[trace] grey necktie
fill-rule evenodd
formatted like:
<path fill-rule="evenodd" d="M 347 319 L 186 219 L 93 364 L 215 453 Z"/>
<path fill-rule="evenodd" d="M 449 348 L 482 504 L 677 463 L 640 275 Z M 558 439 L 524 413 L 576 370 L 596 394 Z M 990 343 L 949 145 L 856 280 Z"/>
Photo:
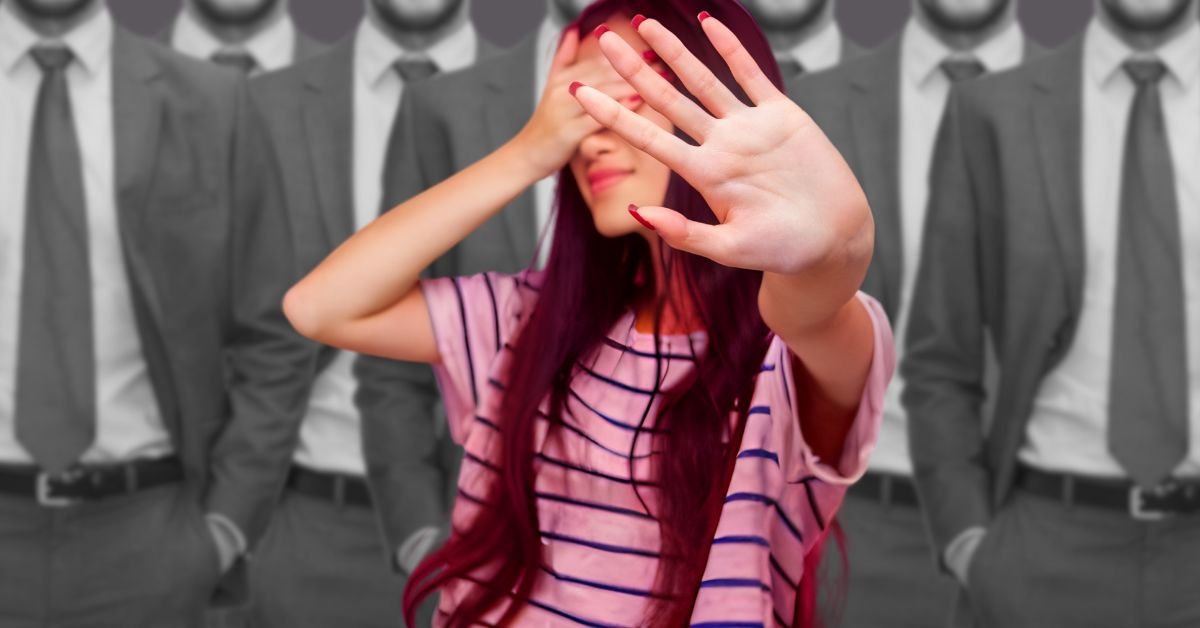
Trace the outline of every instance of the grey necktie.
<path fill-rule="evenodd" d="M 213 54 L 209 59 L 214 63 L 219 65 L 236 69 L 246 75 L 248 75 L 258 67 L 257 61 L 249 52 L 234 50 L 223 50 Z"/>
<path fill-rule="evenodd" d="M 1109 450 L 1138 484 L 1149 488 L 1167 477 L 1184 457 L 1188 447 L 1188 373 L 1183 274 L 1178 212 L 1173 165 L 1169 150 L 1159 84 L 1167 69 L 1159 60 L 1128 61 L 1124 68 L 1137 86 L 1130 117 L 1125 149 L 1120 202 L 1118 265 L 1112 345 L 1108 440 Z"/>
<path fill-rule="evenodd" d="M 799 77 L 806 72 L 805 66 L 798 60 L 793 57 L 778 58 L 778 64 L 782 78 L 786 82 Z"/>
<path fill-rule="evenodd" d="M 21 295 L 15 407 L 16 437 L 44 470 L 53 474 L 70 468 L 95 439 L 95 377 L 88 230 L 80 151 L 74 124 L 66 74 L 73 57 L 70 49 L 37 47 L 30 52 L 42 72 L 32 130 L 27 193 L 23 275 Z"/>
<path fill-rule="evenodd" d="M 393 63 L 393 68 L 406 84 L 426 79 L 440 71 L 438 67 L 432 60 L 422 57 L 403 58 Z"/>
<path fill-rule="evenodd" d="M 974 58 L 954 58 L 952 59 L 947 59 L 940 64 L 940 69 L 949 79 L 953 83 L 957 83 L 961 81 L 976 78 L 986 72 L 985 66 L 978 60 Z"/>

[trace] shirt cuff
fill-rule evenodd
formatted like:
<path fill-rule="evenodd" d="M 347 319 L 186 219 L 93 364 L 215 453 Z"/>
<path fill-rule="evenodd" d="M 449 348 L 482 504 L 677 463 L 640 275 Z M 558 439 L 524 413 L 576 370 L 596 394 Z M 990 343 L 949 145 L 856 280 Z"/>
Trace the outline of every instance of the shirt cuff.
<path fill-rule="evenodd" d="M 974 546 L 978 545 L 977 541 L 986 534 L 986 528 L 979 526 L 973 526 L 961 532 L 947 545 L 943 555 L 946 566 L 961 582 L 965 583 L 966 575 L 972 555 L 969 550 Z"/>
<path fill-rule="evenodd" d="M 211 512 L 206 514 L 207 521 L 224 531 L 233 543 L 237 556 L 242 556 L 246 553 L 248 546 L 245 535 L 238 526 L 229 518 L 219 513 Z"/>
<path fill-rule="evenodd" d="M 426 526 L 411 534 L 401 545 L 397 551 L 397 561 L 404 573 L 411 573 L 434 547 L 438 539 L 440 532 L 439 528 L 431 526 Z"/>

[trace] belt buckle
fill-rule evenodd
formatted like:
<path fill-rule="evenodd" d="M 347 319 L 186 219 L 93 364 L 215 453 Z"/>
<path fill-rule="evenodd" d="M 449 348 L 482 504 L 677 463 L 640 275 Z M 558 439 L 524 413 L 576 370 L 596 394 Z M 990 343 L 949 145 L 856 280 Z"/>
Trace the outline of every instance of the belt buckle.
<path fill-rule="evenodd" d="M 1147 497 L 1164 497 L 1178 487 L 1170 484 L 1161 484 L 1147 489 L 1135 484 L 1129 491 L 1129 511 L 1132 518 L 1138 521 L 1161 521 L 1170 517 L 1172 513 L 1162 510 L 1157 510 L 1146 505 Z"/>
<path fill-rule="evenodd" d="M 81 502 L 80 498 L 54 496 L 55 483 L 72 482 L 77 480 L 83 475 L 83 471 L 79 469 L 70 469 L 63 472 L 53 474 L 45 472 L 39 472 L 36 478 L 36 498 L 39 505 L 50 508 L 63 508 L 75 505 Z"/>

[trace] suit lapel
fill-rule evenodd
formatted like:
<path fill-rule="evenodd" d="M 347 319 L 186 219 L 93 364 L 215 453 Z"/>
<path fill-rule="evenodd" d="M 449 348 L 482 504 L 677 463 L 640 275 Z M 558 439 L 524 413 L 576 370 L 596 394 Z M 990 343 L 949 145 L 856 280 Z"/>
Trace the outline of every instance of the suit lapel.
<path fill-rule="evenodd" d="M 153 267 L 142 247 L 148 240 L 143 228 L 154 177 L 165 108 L 164 95 L 156 86 L 159 75 L 159 67 L 137 39 L 119 27 L 114 29 L 112 66 L 117 218 L 123 256 L 130 282 L 134 309 L 151 380 L 168 428 L 178 437 L 178 412 L 162 330 L 165 319 L 161 297 L 154 281 Z"/>
<path fill-rule="evenodd" d="M 1035 78 L 1032 116 L 1040 168 L 1055 238 L 1068 283 L 1068 298 L 1073 318 L 1080 312 L 1084 274 L 1084 231 L 1081 195 L 1082 174 L 1081 165 L 1082 139 L 1082 39 L 1075 39 L 1062 54 L 1056 55 L 1052 63 L 1045 64 L 1040 74 Z"/>
<path fill-rule="evenodd" d="M 349 38 L 315 65 L 307 78 L 302 108 L 304 121 L 305 141 L 309 155 L 312 175 L 318 191 L 319 208 L 330 247 L 335 246 L 353 234 L 353 197 L 351 183 L 353 122 L 353 38 Z"/>
<path fill-rule="evenodd" d="M 519 132 L 535 108 L 535 76 L 537 65 L 536 34 L 525 39 L 506 57 L 510 65 L 491 74 L 487 81 L 487 87 L 494 95 L 484 105 L 486 124 L 491 150 L 504 144 Z M 526 262 L 532 254 L 537 239 L 534 196 L 531 191 L 527 191 L 502 213 L 513 252 L 522 263 Z"/>
<path fill-rule="evenodd" d="M 872 57 L 873 62 L 859 66 L 859 73 L 852 79 L 853 93 L 850 104 L 851 127 L 858 165 L 858 174 L 871 205 L 876 223 L 876 255 L 863 288 L 878 297 L 893 320 L 899 311 L 903 257 L 899 199 L 899 119 L 900 97 L 899 37 L 881 47 Z"/>

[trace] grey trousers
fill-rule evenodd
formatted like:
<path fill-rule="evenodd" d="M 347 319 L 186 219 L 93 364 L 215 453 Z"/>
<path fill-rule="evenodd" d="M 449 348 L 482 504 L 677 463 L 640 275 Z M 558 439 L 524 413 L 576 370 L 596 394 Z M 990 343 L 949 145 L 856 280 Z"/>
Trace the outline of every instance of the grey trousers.
<path fill-rule="evenodd" d="M 251 563 L 251 625 L 255 628 L 400 628 L 404 626 L 401 607 L 405 579 L 390 569 L 389 552 L 383 546 L 379 525 L 374 510 L 356 506 L 338 506 L 330 502 L 288 492 L 274 514 L 271 525 Z"/>
<path fill-rule="evenodd" d="M 174 485 L 62 509 L 44 508 L 27 499 L 0 496 L 0 627 L 9 628 L 180 628 L 202 625 L 204 608 L 220 575 L 217 554 L 197 500 Z"/>
<path fill-rule="evenodd" d="M 819 590 L 823 616 L 829 628 L 933 628 L 946 625 L 953 607 L 957 587 L 951 578 L 938 572 L 919 511 L 912 506 L 894 505 L 886 506 L 877 500 L 848 495 L 838 516 L 846 537 L 845 560 L 848 573 L 842 572 L 843 557 L 831 536 L 824 554 Z M 844 600 L 836 600 L 841 577 L 845 576 Z M 840 611 L 841 622 L 835 621 Z"/>
<path fill-rule="evenodd" d="M 997 514 L 976 553 L 968 574 L 969 602 L 976 625 L 985 628 L 1192 628 L 1200 626 L 1200 514 L 1155 523 L 1137 522 L 1124 513 L 1066 504 L 1018 491 Z"/>

